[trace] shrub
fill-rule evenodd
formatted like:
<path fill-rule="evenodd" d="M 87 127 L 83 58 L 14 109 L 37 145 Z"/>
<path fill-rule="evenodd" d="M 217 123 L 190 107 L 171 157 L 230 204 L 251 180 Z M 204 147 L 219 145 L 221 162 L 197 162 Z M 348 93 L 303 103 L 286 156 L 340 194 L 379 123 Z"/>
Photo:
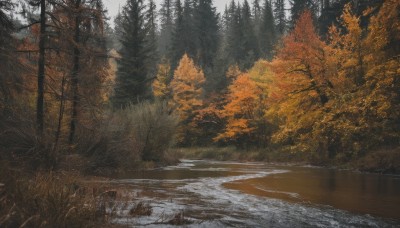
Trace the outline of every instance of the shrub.
<path fill-rule="evenodd" d="M 154 103 L 145 102 L 135 105 L 129 105 L 124 109 L 119 110 L 109 114 L 107 118 L 92 129 L 93 130 L 81 128 L 78 133 L 76 151 L 88 157 L 89 161 L 88 167 L 89 171 L 96 171 L 106 168 L 110 168 L 114 169 L 119 168 L 126 169 L 137 165 L 138 162 L 143 161 L 167 162 L 173 160 L 170 154 L 165 154 L 174 141 L 174 136 L 178 120 L 172 113 L 167 104 L 158 102 Z"/>
<path fill-rule="evenodd" d="M 174 115 L 172 113 L 166 102 L 156 102 L 152 104 L 148 102 L 144 102 L 137 105 L 130 105 L 124 110 L 120 111 L 119 118 L 127 118 L 130 125 L 130 136 L 136 143 L 136 151 L 143 161 L 154 161 L 159 162 L 164 160 L 164 154 L 172 144 L 174 141 L 174 137 L 178 122 L 178 118 Z"/>

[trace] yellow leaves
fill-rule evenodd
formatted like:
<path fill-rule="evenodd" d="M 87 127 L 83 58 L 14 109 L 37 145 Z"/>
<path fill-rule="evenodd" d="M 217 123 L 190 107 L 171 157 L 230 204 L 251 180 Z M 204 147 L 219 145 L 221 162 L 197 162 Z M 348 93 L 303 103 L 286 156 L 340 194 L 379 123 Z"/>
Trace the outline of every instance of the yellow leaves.
<path fill-rule="evenodd" d="M 170 72 L 170 67 L 169 63 L 165 62 L 158 65 L 158 69 L 156 78 L 153 83 L 152 85 L 154 97 L 163 100 L 166 100 L 170 94 L 170 89 L 168 85 L 168 81 Z"/>
<path fill-rule="evenodd" d="M 202 86 L 205 81 L 203 71 L 196 66 L 195 65 L 192 59 L 191 59 L 185 54 L 181 60 L 178 67 L 175 72 L 173 80 L 171 82 L 171 88 L 173 92 L 173 100 L 177 106 L 177 110 L 184 116 L 187 116 L 192 110 L 195 106 L 202 106 L 201 96 L 203 91 Z"/>
<path fill-rule="evenodd" d="M 173 93 L 172 100 L 174 106 L 181 119 L 181 123 L 185 123 L 187 126 L 181 126 L 181 133 L 187 131 L 192 131 L 195 129 L 192 129 L 195 124 L 192 123 L 193 119 L 202 106 L 203 102 L 201 98 L 203 91 L 202 86 L 205 82 L 205 78 L 202 70 L 198 68 L 190 58 L 185 54 L 180 61 L 178 67 L 175 71 L 173 79 L 171 82 L 170 87 Z M 182 142 L 185 137 L 184 135 L 180 138 Z"/>

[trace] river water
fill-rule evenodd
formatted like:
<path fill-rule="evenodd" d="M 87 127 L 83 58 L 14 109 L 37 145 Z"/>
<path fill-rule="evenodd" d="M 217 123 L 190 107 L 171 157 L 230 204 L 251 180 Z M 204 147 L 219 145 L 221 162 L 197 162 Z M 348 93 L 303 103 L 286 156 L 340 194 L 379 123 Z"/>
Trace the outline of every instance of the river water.
<path fill-rule="evenodd" d="M 140 172 L 117 177 L 111 183 L 116 186 L 124 186 L 128 188 L 133 197 L 131 204 L 136 204 L 138 200 L 149 204 L 152 208 L 152 215 L 136 217 L 128 216 L 129 206 L 120 208 L 119 217 L 115 218 L 112 222 L 133 227 L 141 226 L 152 227 L 169 227 L 168 223 L 178 214 L 183 219 L 185 227 L 337 227 L 400 227 L 400 177 L 374 174 L 366 174 L 349 171 L 343 171 L 323 168 L 307 167 L 279 166 L 260 163 L 243 163 L 183 160 L 181 164 L 161 169 Z"/>

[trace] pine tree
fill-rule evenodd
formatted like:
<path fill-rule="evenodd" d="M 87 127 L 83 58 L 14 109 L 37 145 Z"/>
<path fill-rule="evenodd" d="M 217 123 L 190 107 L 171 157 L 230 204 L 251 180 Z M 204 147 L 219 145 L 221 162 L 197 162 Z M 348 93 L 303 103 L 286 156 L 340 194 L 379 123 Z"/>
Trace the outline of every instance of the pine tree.
<path fill-rule="evenodd" d="M 155 0 L 149 0 L 149 1 L 146 14 L 146 28 L 147 32 L 146 41 L 146 47 L 148 54 L 147 53 L 148 56 L 146 65 L 148 69 L 148 77 L 150 78 L 155 76 L 156 70 L 156 66 L 159 59 L 157 48 L 157 28 L 156 9 L 156 5 L 154 1 Z"/>
<path fill-rule="evenodd" d="M 177 65 L 180 59 L 185 53 L 185 51 L 186 47 L 184 45 L 185 35 L 184 33 L 190 28 L 185 28 L 184 25 L 185 22 L 183 18 L 183 11 L 182 7 L 181 2 L 180 0 L 176 0 L 174 9 L 175 9 L 174 29 L 172 33 L 171 40 L 171 46 L 169 50 L 169 56 L 171 60 L 172 65 L 172 69 L 174 69 Z"/>
<path fill-rule="evenodd" d="M 113 31 L 114 37 L 114 44 L 115 42 L 114 48 L 118 51 L 120 50 L 122 46 L 121 41 L 123 32 L 123 28 L 122 26 L 123 22 L 123 18 L 122 13 L 123 12 L 119 11 L 114 19 L 114 33 Z"/>
<path fill-rule="evenodd" d="M 122 14 L 123 18 L 122 29 L 122 37 L 121 41 L 122 47 L 120 51 L 121 58 L 118 61 L 118 68 L 116 81 L 116 85 L 114 93 L 113 102 L 114 107 L 118 108 L 127 106 L 130 103 L 135 103 L 146 98 L 149 94 L 149 87 L 147 83 L 148 68 L 146 66 L 148 58 L 148 49 L 146 49 L 147 42 L 147 31 L 145 27 L 144 8 L 143 0 L 129 0 L 123 10 Z"/>
<path fill-rule="evenodd" d="M 235 64 L 239 64 L 239 62 L 243 54 L 244 48 L 242 44 L 243 38 L 242 23 L 243 23 L 242 19 L 242 15 L 240 4 L 236 5 L 235 1 L 232 0 L 229 7 L 228 12 L 227 22 L 226 45 L 225 51 L 227 63 L 229 65 Z"/>
<path fill-rule="evenodd" d="M 278 36 L 282 36 L 281 37 L 285 34 L 286 28 L 286 24 L 285 5 L 285 0 L 275 0 L 274 5 L 274 9 L 275 23 Z"/>
<path fill-rule="evenodd" d="M 173 23 L 173 5 L 172 0 L 164 0 L 162 4 L 161 3 L 161 8 L 159 12 L 160 18 L 160 22 L 161 28 L 159 42 L 159 47 L 158 49 L 161 56 L 164 57 L 168 55 L 168 51 L 169 51 L 171 47 L 172 35 L 174 26 Z"/>
<path fill-rule="evenodd" d="M 252 4 L 252 14 L 254 18 L 254 28 L 256 33 L 258 34 L 259 31 L 258 30 L 260 27 L 262 19 L 262 8 L 260 4 L 259 0 L 254 0 Z"/>
<path fill-rule="evenodd" d="M 275 26 L 274 22 L 274 18 L 271 4 L 269 0 L 265 0 L 263 10 L 262 22 L 261 24 L 259 37 L 260 47 L 261 56 L 264 58 L 271 59 L 273 55 L 273 51 L 276 39 Z"/>
<path fill-rule="evenodd" d="M 181 7 L 180 0 L 177 0 L 175 8 L 175 29 L 173 33 L 171 51 L 170 49 L 171 63 L 171 68 L 174 70 L 182 56 L 186 53 L 188 55 L 193 58 L 196 54 L 196 40 L 194 27 L 193 16 L 193 5 L 191 0 L 185 0 L 183 8 Z"/>
<path fill-rule="evenodd" d="M 194 14 L 195 32 L 197 39 L 197 51 L 196 55 L 198 64 L 207 71 L 212 69 L 214 57 L 217 51 L 219 44 L 219 27 L 218 22 L 219 16 L 216 11 L 216 9 L 213 5 L 212 0 L 197 0 L 194 9 L 195 9 Z"/>
<path fill-rule="evenodd" d="M 294 27 L 294 24 L 295 26 L 297 20 L 304 11 L 308 10 L 311 12 L 314 19 L 316 18 L 317 10 L 318 12 L 318 7 L 317 0 L 292 0 L 291 2 L 290 0 L 291 8 L 291 26 Z"/>
<path fill-rule="evenodd" d="M 242 9 L 242 17 L 241 28 L 243 36 L 243 40 L 242 42 L 243 48 L 242 59 L 240 60 L 240 64 L 242 67 L 242 69 L 246 69 L 250 68 L 255 61 L 259 58 L 259 49 L 256 35 L 254 30 L 253 19 L 251 14 L 251 10 L 248 2 L 245 0 Z"/>

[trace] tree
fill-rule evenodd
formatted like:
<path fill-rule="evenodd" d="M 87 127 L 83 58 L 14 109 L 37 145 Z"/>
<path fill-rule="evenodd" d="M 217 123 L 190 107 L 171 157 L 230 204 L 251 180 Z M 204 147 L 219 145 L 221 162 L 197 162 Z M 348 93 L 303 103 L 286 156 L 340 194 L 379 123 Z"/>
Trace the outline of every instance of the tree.
<path fill-rule="evenodd" d="M 259 104 L 258 99 L 261 92 L 250 78 L 248 74 L 240 74 L 229 87 L 229 92 L 227 96 L 227 104 L 223 107 L 222 116 L 226 118 L 227 123 L 223 132 L 217 136 L 214 140 L 217 141 L 223 140 L 232 142 L 241 147 L 248 145 L 251 142 L 253 133 L 257 127 L 252 125 L 252 121 L 255 117 L 256 113 L 255 112 Z"/>
<path fill-rule="evenodd" d="M 148 69 L 148 78 L 154 77 L 156 70 L 156 66 L 159 59 L 157 48 L 157 28 L 156 9 L 156 5 L 154 1 L 155 0 L 149 0 L 149 1 L 146 13 L 146 20 L 145 24 L 147 32 L 146 39 L 146 47 L 148 54 L 147 53 L 148 56 L 146 65 Z"/>
<path fill-rule="evenodd" d="M 283 39 L 282 46 L 277 52 L 277 56 L 273 61 L 271 67 L 275 75 L 270 96 L 270 106 L 266 116 L 280 127 L 278 131 L 274 132 L 272 139 L 274 143 L 298 152 L 305 151 L 326 154 L 329 141 L 323 137 L 319 140 L 313 141 L 317 136 L 315 123 L 322 123 L 325 115 L 329 115 L 328 110 L 333 101 L 334 87 L 332 81 L 333 76 L 329 70 L 327 46 L 319 37 L 316 33 L 313 23 L 311 12 L 305 11 L 297 21 L 296 25 L 292 31 Z M 332 141 L 336 140 L 336 136 L 332 136 Z"/>
<path fill-rule="evenodd" d="M 169 62 L 169 61 L 164 58 L 158 66 L 157 76 L 152 85 L 154 97 L 159 100 L 167 100 L 170 98 L 171 92 L 169 85 L 170 79 L 170 74 L 171 68 Z"/>
<path fill-rule="evenodd" d="M 212 69 L 214 57 L 217 51 L 219 43 L 219 27 L 218 22 L 219 16 L 216 11 L 215 7 L 213 5 L 212 0 L 197 0 L 196 5 L 194 8 L 194 18 L 195 32 L 197 39 L 197 49 L 196 58 L 197 62 L 203 69 L 208 70 Z"/>
<path fill-rule="evenodd" d="M 313 19 L 316 18 L 316 14 L 318 10 L 318 4 L 316 0 L 292 0 L 290 1 L 291 7 L 291 25 L 294 27 L 301 15 L 306 11 L 310 11 L 312 15 Z"/>
<path fill-rule="evenodd" d="M 0 80 L 0 110 L 5 111 L 11 108 L 10 106 L 13 100 L 13 92 L 17 90 L 20 85 L 20 78 L 17 71 L 20 67 L 16 66 L 16 57 L 14 53 L 15 47 L 15 42 L 12 36 L 13 31 L 14 32 L 15 28 L 11 19 L 7 14 L 13 10 L 15 6 L 11 1 L 1 1 L 0 4 L 0 51 L 0 73 L 1 71 Z M 1 115 L 5 113 L 0 113 Z"/>
<path fill-rule="evenodd" d="M 269 99 L 273 91 L 273 73 L 270 69 L 270 63 L 264 60 L 259 60 L 254 65 L 247 73 L 242 73 L 237 66 L 231 66 L 227 72 L 226 76 L 231 81 L 231 85 L 228 87 L 228 91 L 225 97 L 225 104 L 221 109 L 219 116 L 226 121 L 225 127 L 214 140 L 219 141 L 231 142 L 240 147 L 248 147 L 252 146 L 263 147 L 269 145 L 271 134 L 276 130 L 274 125 L 267 119 L 266 114 L 269 109 L 268 105 Z"/>
<path fill-rule="evenodd" d="M 260 48 L 261 56 L 264 58 L 271 59 L 273 55 L 273 51 L 276 40 L 275 26 L 274 22 L 274 18 L 272 10 L 272 6 L 269 0 L 265 0 L 264 4 L 262 20 L 261 26 L 259 30 L 260 32 L 259 36 Z"/>
<path fill-rule="evenodd" d="M 286 83 L 290 93 L 298 94 L 303 92 L 308 93 L 311 91 L 315 92 L 320 104 L 323 105 L 329 101 L 327 93 L 333 86 L 326 71 L 327 67 L 325 44 L 324 44 L 316 33 L 312 19 L 311 11 L 305 11 L 300 17 L 293 30 L 288 36 L 284 38 L 282 48 L 278 50 L 276 65 L 277 72 L 280 79 Z"/>
<path fill-rule="evenodd" d="M 67 82 L 64 72 L 59 72 L 59 69 L 67 70 L 59 65 L 56 61 L 50 62 L 48 71 L 54 74 L 49 76 L 51 80 L 56 81 L 56 74 L 62 75 L 61 84 L 61 91 L 59 120 L 56 141 L 61 131 L 60 127 L 64 110 L 64 99 L 70 98 L 71 104 L 69 130 L 69 143 L 71 144 L 75 142 L 76 129 L 82 124 L 95 121 L 98 117 L 95 112 L 102 101 L 102 91 L 101 86 L 106 74 L 107 61 L 103 58 L 107 55 L 107 45 L 104 33 L 105 23 L 104 7 L 101 0 L 94 0 L 88 1 L 75 0 L 57 3 L 52 8 L 49 27 L 53 29 L 54 34 L 58 35 L 57 39 L 51 41 L 57 51 L 58 57 L 63 57 L 72 56 L 71 61 L 65 61 L 64 65 L 69 64 L 68 70 L 69 79 Z M 69 87 L 70 91 L 65 91 L 64 87 Z M 84 116 L 89 114 L 90 117 Z M 68 82 L 68 86 L 64 85 Z"/>
<path fill-rule="evenodd" d="M 285 1 L 283 0 L 275 0 L 274 5 L 274 10 L 275 20 L 276 30 L 279 36 L 281 37 L 285 34 L 286 30 L 286 23 L 285 6 Z"/>
<path fill-rule="evenodd" d="M 254 27 L 256 34 L 259 34 L 259 28 L 261 27 L 262 17 L 262 8 L 259 0 L 254 0 L 252 4 L 252 14 L 254 18 Z"/>
<path fill-rule="evenodd" d="M 363 85 L 365 82 L 365 67 L 364 58 L 368 49 L 368 48 L 363 40 L 363 35 L 362 37 L 363 30 L 360 25 L 360 18 L 351 12 L 351 5 L 347 4 L 344 9 L 342 17 L 342 26 L 348 31 L 342 35 L 340 31 L 334 26 L 330 29 L 331 37 L 331 45 L 336 51 L 336 59 L 341 62 L 342 66 L 338 76 L 344 79 L 351 79 L 349 80 L 345 80 L 351 83 L 346 86 L 352 85 L 355 87 Z"/>
<path fill-rule="evenodd" d="M 202 85 L 204 84 L 205 80 L 204 76 L 203 71 L 196 66 L 193 61 L 185 54 L 182 58 L 177 69 L 175 71 L 174 76 L 170 84 L 172 92 L 172 101 L 176 111 L 180 118 L 180 130 L 178 138 L 180 142 L 184 144 L 194 143 L 190 141 L 195 133 L 195 129 L 193 123 L 193 119 L 196 115 L 198 111 L 202 107 L 203 103 L 201 98 L 203 93 Z"/>
<path fill-rule="evenodd" d="M 159 42 L 159 50 L 160 54 L 162 57 L 166 57 L 171 47 L 171 44 L 174 25 L 173 22 L 173 5 L 171 0 L 164 0 L 162 4 L 159 12 L 160 18 L 160 24 L 161 28 Z"/>
<path fill-rule="evenodd" d="M 192 15 L 187 12 L 184 12 L 190 17 L 184 18 L 187 20 L 184 20 L 183 10 L 182 7 L 181 2 L 182 1 L 178 0 L 175 3 L 175 15 L 174 28 L 172 32 L 171 33 L 171 47 L 168 51 L 172 62 L 173 69 L 175 69 L 180 59 L 188 50 L 185 49 L 189 48 L 185 45 L 187 40 L 186 34 L 189 30 L 190 32 L 190 27 L 185 27 L 185 24 L 186 25 L 192 21 Z M 190 7 L 189 9 L 185 9 L 185 11 L 190 11 Z M 189 4 L 186 0 L 185 4 Z"/>
<path fill-rule="evenodd" d="M 46 35 L 47 17 L 46 8 L 47 0 L 28 0 L 28 4 L 35 6 L 40 8 L 40 17 L 38 23 L 40 23 L 39 47 L 39 58 L 37 64 L 38 64 L 37 73 L 37 88 L 36 111 L 36 118 L 37 130 L 40 135 L 44 134 L 43 133 L 44 125 L 44 95 L 45 73 L 45 51 L 46 39 L 47 33 Z"/>
<path fill-rule="evenodd" d="M 146 49 L 147 41 L 147 29 L 145 28 L 144 9 L 144 5 L 142 0 L 129 0 L 124 8 L 122 13 L 123 19 L 122 30 L 123 30 L 121 42 L 122 46 L 120 53 L 121 57 L 118 61 L 118 67 L 115 90 L 113 100 L 113 105 L 117 108 L 124 107 L 130 103 L 135 103 L 146 98 L 149 94 L 149 86 L 147 86 L 148 67 L 146 65 L 149 55 L 148 49 Z"/>
<path fill-rule="evenodd" d="M 247 0 L 245 0 L 242 9 L 242 19 L 241 28 L 243 36 L 242 45 L 244 49 L 242 56 L 244 56 L 242 60 L 242 69 L 249 69 L 253 64 L 259 57 L 259 49 L 256 34 L 254 30 L 254 27 L 253 18 L 251 14 L 251 10 Z"/>

